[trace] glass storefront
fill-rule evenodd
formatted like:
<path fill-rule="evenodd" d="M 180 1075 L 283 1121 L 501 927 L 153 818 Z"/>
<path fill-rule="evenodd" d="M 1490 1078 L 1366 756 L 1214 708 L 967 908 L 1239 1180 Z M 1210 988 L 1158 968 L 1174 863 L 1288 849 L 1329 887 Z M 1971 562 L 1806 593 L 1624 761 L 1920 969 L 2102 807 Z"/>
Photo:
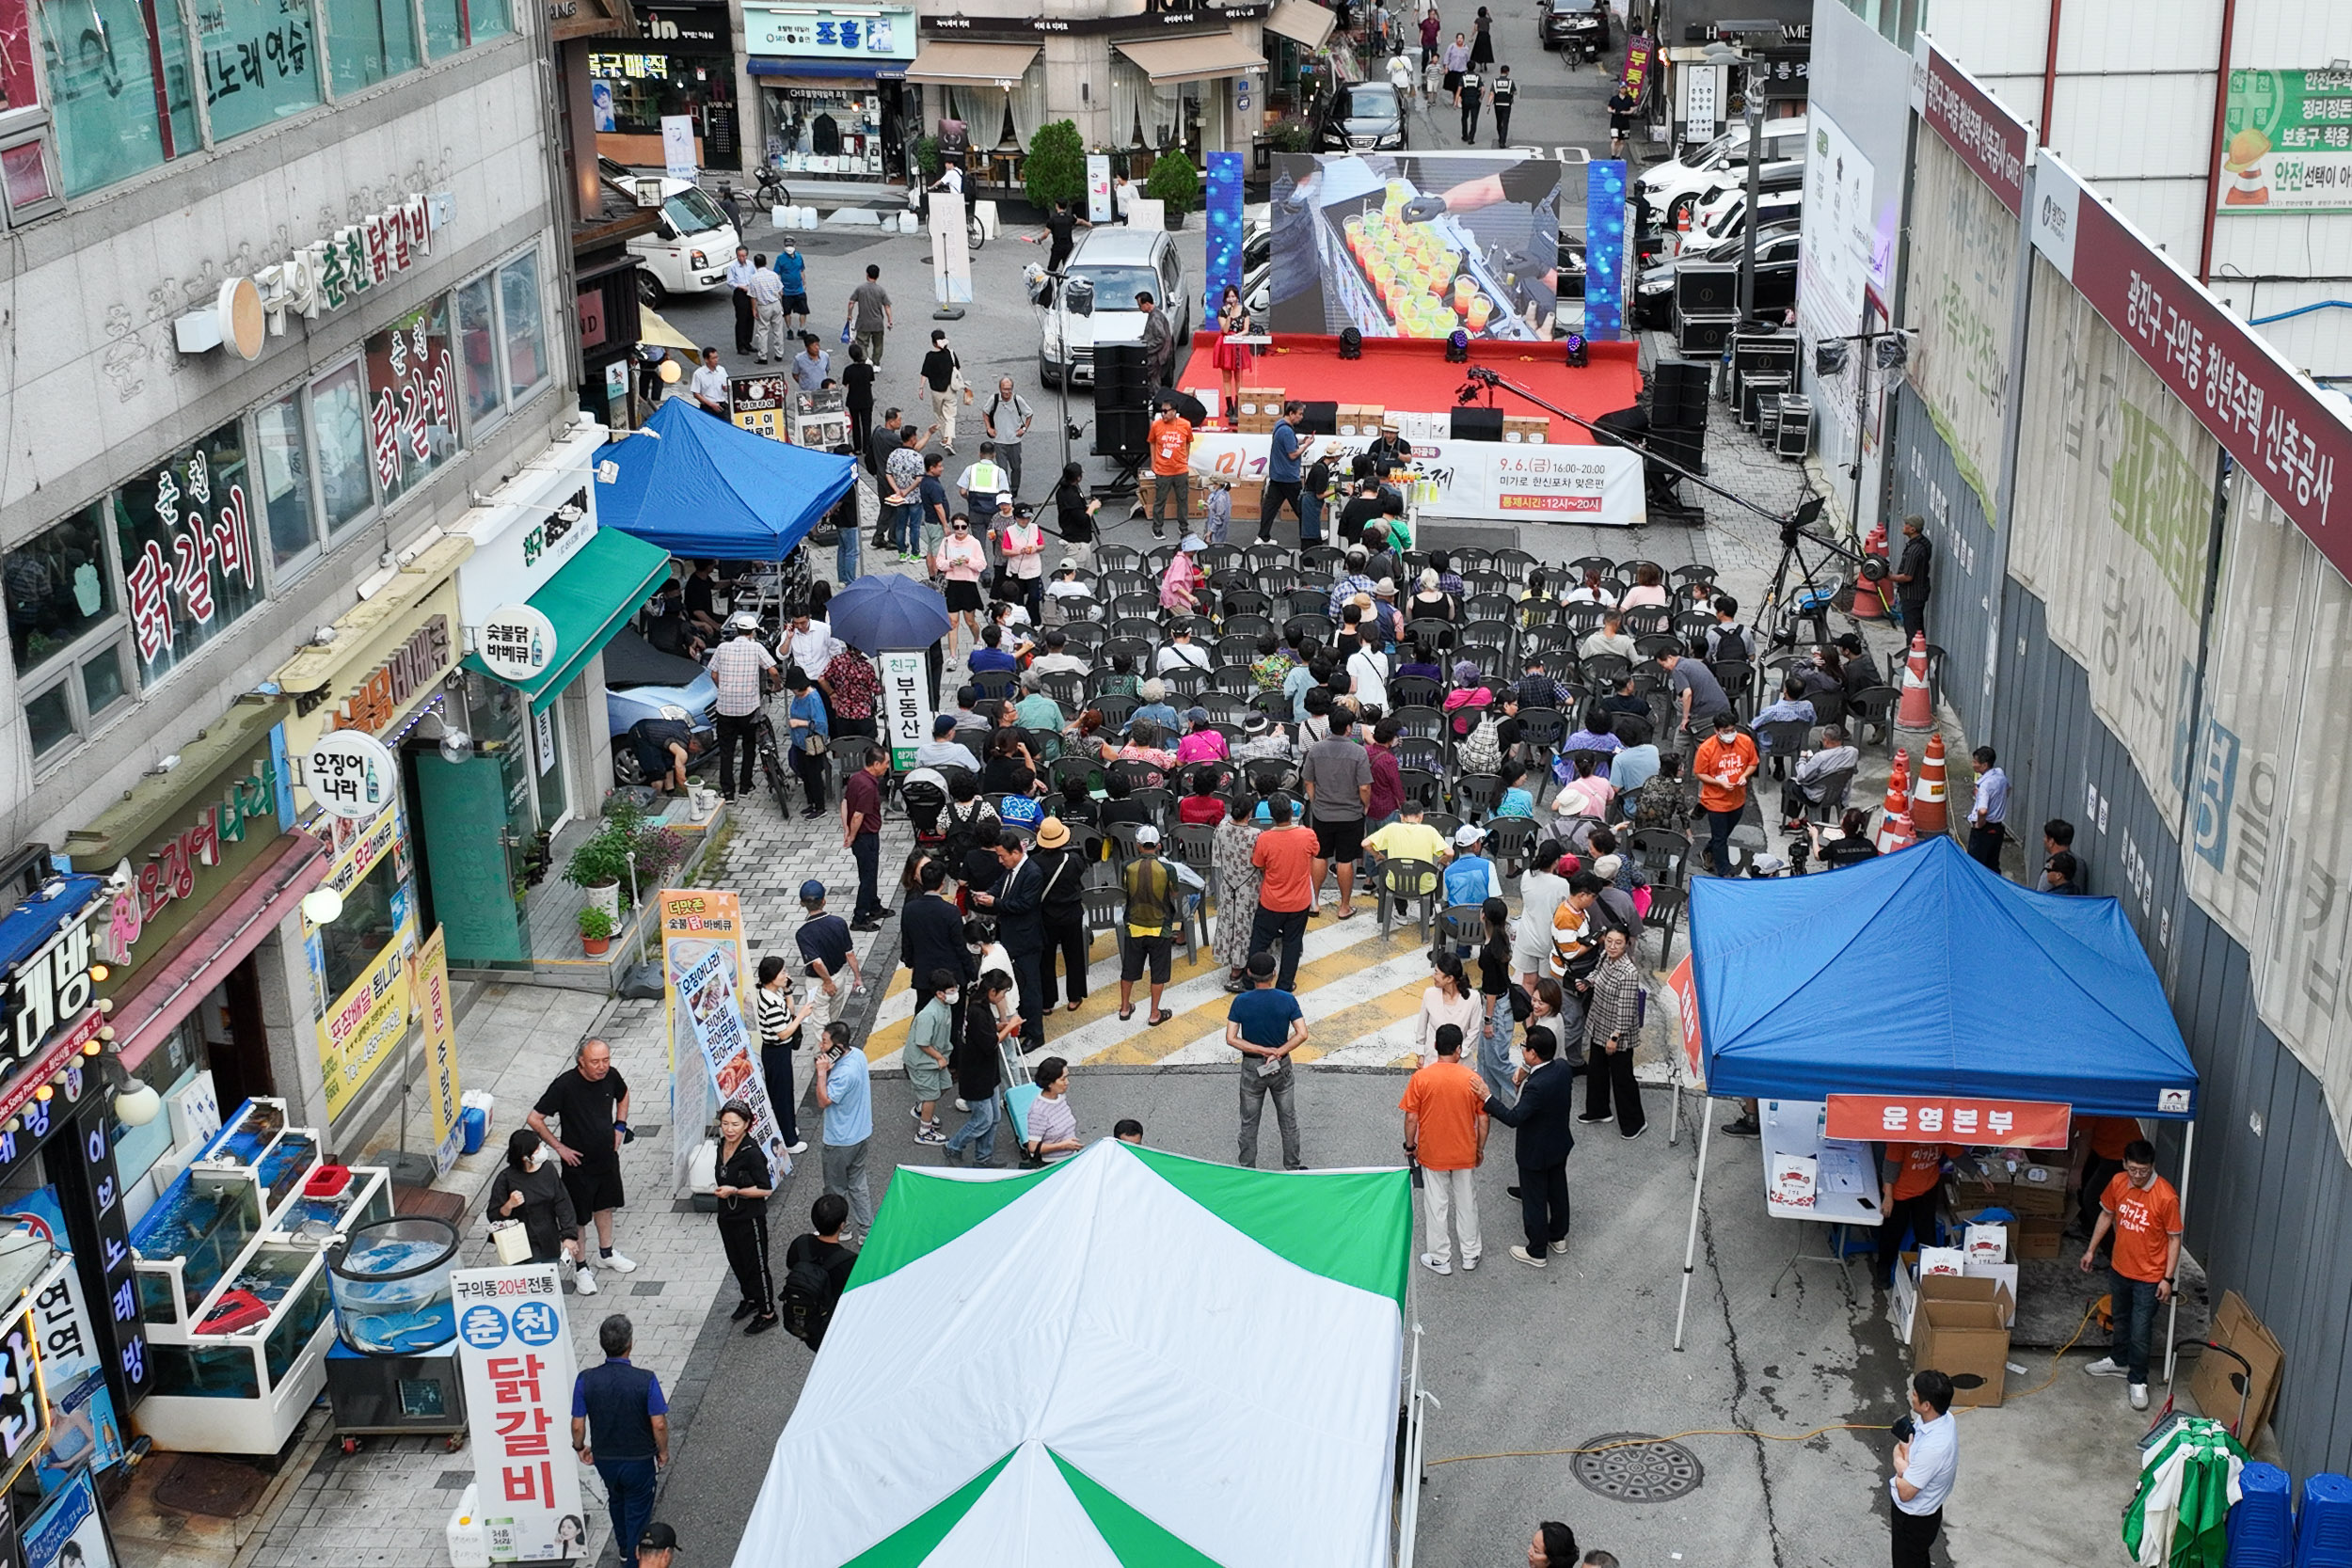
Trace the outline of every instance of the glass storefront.
<path fill-rule="evenodd" d="M 885 177 L 883 99 L 880 83 L 845 81 L 785 85 L 762 82 L 761 94 L 769 133 L 767 150 L 787 174 L 812 174 L 879 180 Z"/>

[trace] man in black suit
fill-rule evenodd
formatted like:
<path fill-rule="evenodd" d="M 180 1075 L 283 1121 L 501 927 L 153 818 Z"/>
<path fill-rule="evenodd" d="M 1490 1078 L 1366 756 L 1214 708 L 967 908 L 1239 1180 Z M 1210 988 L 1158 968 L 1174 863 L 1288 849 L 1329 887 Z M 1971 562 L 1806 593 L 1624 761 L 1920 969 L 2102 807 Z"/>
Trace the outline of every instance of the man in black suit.
<path fill-rule="evenodd" d="M 1486 1107 L 1492 1119 L 1516 1129 L 1515 1155 L 1521 1181 L 1513 1192 L 1521 1198 L 1527 1243 L 1511 1247 L 1511 1257 L 1534 1268 L 1544 1269 L 1549 1252 L 1565 1253 L 1570 1220 L 1565 1162 L 1573 1148 L 1573 1074 L 1555 1060 L 1558 1040 L 1549 1029 L 1539 1025 L 1529 1030 L 1522 1048 L 1525 1068 L 1517 1102 L 1510 1105 L 1491 1094 Z"/>
<path fill-rule="evenodd" d="M 1000 936 L 1014 965 L 1022 1021 L 1022 1051 L 1033 1051 L 1044 1045 L 1042 965 L 1044 939 L 1041 912 L 1042 874 L 1027 854 L 1022 836 L 1007 829 L 1001 833 L 994 850 L 1003 874 L 991 894 L 975 894 L 974 902 L 989 909 L 998 919 Z"/>

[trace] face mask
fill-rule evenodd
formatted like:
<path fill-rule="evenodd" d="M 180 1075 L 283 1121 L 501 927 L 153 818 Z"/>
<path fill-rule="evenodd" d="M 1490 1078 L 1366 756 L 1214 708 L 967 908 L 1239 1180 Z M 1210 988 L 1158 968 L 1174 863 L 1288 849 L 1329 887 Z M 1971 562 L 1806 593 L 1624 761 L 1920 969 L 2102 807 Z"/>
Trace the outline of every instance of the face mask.
<path fill-rule="evenodd" d="M 942 999 L 951 1006 L 960 1002 L 961 998 L 961 990 L 952 990 L 943 993 Z"/>

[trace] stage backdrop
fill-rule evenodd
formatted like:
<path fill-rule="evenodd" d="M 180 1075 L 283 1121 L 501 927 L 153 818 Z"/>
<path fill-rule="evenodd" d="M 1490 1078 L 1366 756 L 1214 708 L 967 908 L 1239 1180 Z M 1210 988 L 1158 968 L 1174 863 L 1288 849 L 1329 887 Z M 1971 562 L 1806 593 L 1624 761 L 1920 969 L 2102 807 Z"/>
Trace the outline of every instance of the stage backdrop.
<path fill-rule="evenodd" d="M 1410 499 L 1422 514 L 1438 517 L 1629 527 L 1645 523 L 1643 467 L 1637 454 L 1620 448 L 1443 439 L 1413 441 L 1415 470 Z M 1271 436 L 1204 431 L 1194 438 L 1190 462 L 1193 472 L 1245 483 L 1263 481 Z M 1343 472 L 1350 458 L 1369 446 L 1369 437 L 1316 436 L 1304 439 L 1299 459 L 1306 466 L 1327 456 Z"/>
<path fill-rule="evenodd" d="M 1510 153 L 1284 154 L 1275 157 L 1271 325 L 1276 333 L 1335 334 L 1351 325 L 1365 337 L 1445 338 L 1459 326 L 1475 338 L 1525 341 L 1553 337 L 1556 307 L 1560 181 L 1565 165 L 1551 159 Z"/>

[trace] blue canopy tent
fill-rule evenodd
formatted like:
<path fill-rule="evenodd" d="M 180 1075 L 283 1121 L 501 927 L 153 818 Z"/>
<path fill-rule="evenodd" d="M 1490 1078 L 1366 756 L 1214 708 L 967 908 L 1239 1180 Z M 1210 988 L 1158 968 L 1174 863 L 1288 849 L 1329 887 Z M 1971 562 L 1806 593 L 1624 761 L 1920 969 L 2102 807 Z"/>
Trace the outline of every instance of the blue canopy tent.
<path fill-rule="evenodd" d="M 856 460 L 761 436 L 712 417 L 680 398 L 665 402 L 638 432 L 603 450 L 597 467 L 596 509 L 600 526 L 619 530 L 678 555 L 750 561 L 783 561 L 854 484 Z"/>
<path fill-rule="evenodd" d="M 1914 847 L 1826 874 L 1772 879 L 1697 879 L 1691 887 L 1692 989 L 1696 996 L 1707 1090 L 1711 1095 L 1822 1101 L 1834 1094 L 1927 1096 L 2065 1102 L 2075 1114 L 2191 1119 L 2198 1076 L 2153 967 L 2116 899 L 2053 896 L 2007 880 L 1970 859 L 1950 837 L 1936 836 Z M 1686 1303 L 1712 1117 L 1701 1120 L 1700 1190 L 1694 1192 L 1682 1295 Z M 2185 1155 L 2180 1189 L 2185 1205 L 2188 1165 Z"/>

